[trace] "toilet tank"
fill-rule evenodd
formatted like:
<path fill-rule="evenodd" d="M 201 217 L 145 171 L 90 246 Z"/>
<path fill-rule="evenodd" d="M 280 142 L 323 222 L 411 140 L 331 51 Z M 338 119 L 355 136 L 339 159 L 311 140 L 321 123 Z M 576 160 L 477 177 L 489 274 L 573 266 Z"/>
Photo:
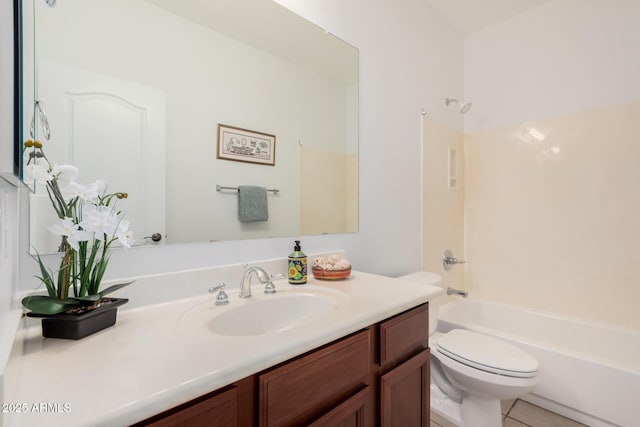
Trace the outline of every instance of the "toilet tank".
<path fill-rule="evenodd" d="M 442 277 L 435 273 L 421 271 L 398 277 L 399 279 L 435 286 L 442 287 Z M 429 302 L 429 336 L 435 331 L 437 327 L 438 313 L 440 306 L 444 304 L 446 299 L 446 294 L 432 299 Z"/>

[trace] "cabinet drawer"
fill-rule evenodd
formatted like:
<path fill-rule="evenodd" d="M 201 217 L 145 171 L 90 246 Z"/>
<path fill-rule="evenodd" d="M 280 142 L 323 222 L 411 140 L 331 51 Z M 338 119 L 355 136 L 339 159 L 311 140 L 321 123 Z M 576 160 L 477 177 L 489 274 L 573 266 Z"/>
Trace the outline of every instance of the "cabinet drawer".
<path fill-rule="evenodd" d="M 388 362 L 393 362 L 422 349 L 427 347 L 429 330 L 428 321 L 428 304 L 424 304 L 394 317 L 380 324 L 380 365 L 384 365 Z"/>
<path fill-rule="evenodd" d="M 259 376 L 259 426 L 288 426 L 306 424 L 333 407 L 365 382 L 371 368 L 370 347 L 370 328 Z"/>

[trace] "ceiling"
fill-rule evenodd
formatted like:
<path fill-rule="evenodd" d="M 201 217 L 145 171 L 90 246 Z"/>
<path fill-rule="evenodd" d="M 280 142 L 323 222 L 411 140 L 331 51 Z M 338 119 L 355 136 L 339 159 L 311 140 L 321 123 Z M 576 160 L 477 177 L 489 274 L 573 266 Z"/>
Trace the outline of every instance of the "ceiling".
<path fill-rule="evenodd" d="M 449 20 L 456 29 L 464 34 L 475 32 L 503 21 L 528 10 L 541 5 L 551 0 L 427 0 L 430 4 L 448 20 Z"/>

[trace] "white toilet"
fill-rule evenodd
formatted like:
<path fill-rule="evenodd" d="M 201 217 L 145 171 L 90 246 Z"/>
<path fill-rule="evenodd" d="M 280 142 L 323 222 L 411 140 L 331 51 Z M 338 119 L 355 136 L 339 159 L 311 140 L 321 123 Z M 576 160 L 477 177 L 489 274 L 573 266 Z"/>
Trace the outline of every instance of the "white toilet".
<path fill-rule="evenodd" d="M 538 361 L 526 352 L 512 345 L 492 337 L 466 330 L 456 329 L 443 334 L 436 331 L 439 307 L 446 301 L 446 295 L 429 301 L 429 343 L 431 350 L 431 410 L 461 427 L 502 427 L 500 400 L 513 399 L 530 392 L 537 383 Z M 400 279 L 441 287 L 442 277 L 434 273 L 418 272 L 400 277 Z"/>

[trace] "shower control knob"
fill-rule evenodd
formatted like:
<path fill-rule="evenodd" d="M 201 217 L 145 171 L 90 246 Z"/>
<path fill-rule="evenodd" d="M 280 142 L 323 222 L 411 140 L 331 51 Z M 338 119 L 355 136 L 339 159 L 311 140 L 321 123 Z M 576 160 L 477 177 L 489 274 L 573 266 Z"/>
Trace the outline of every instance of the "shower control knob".
<path fill-rule="evenodd" d="M 455 258 L 451 250 L 447 249 L 446 251 L 445 249 L 444 255 L 442 260 L 445 271 L 450 271 L 453 265 L 458 264 L 462 264 L 466 261 Z"/>

